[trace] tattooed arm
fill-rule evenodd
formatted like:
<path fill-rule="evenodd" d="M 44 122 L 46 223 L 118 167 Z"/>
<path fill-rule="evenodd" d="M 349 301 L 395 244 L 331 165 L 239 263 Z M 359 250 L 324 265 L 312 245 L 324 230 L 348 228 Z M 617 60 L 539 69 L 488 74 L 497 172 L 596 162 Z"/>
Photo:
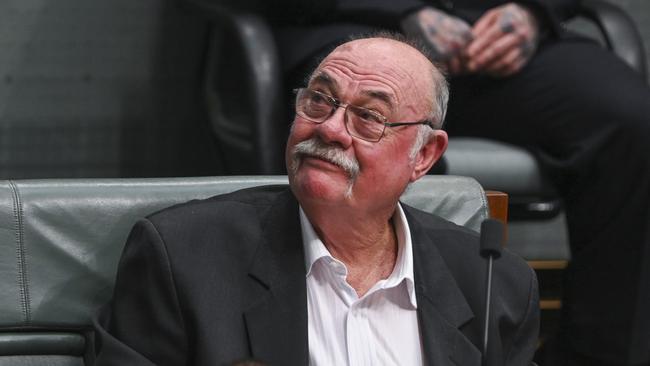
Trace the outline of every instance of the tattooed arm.
<path fill-rule="evenodd" d="M 539 40 L 539 23 L 533 12 L 523 5 L 512 3 L 507 4 L 494 8 L 485 13 L 474 25 L 472 29 L 473 39 L 463 53 L 466 71 L 473 73 L 483 73 L 498 77 L 505 77 L 516 73 L 523 68 L 534 54 Z"/>
<path fill-rule="evenodd" d="M 462 67 L 462 63 L 460 58 L 463 51 L 470 43 L 473 38 L 471 26 L 463 20 L 430 7 L 425 7 L 405 18 L 401 24 L 403 32 L 407 35 L 424 41 L 429 47 L 432 59 L 446 66 L 449 72 L 453 74 L 459 73 Z"/>

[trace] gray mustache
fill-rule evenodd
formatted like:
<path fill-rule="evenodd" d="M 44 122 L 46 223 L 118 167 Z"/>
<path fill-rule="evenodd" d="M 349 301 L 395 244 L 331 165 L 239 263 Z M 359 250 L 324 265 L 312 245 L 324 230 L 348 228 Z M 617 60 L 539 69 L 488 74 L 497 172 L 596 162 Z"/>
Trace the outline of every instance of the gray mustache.
<path fill-rule="evenodd" d="M 305 155 L 317 157 L 340 167 L 350 176 L 350 179 L 354 180 L 359 173 L 359 165 L 357 160 L 346 155 L 342 149 L 326 144 L 317 138 L 311 138 L 311 139 L 303 141 L 295 145 L 293 151 L 293 158 L 296 169 L 301 156 Z"/>

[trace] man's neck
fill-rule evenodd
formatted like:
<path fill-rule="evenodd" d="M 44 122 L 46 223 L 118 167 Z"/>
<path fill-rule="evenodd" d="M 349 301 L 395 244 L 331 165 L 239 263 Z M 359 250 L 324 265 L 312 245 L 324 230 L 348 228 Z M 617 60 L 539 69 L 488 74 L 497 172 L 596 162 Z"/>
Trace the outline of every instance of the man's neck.
<path fill-rule="evenodd" d="M 359 297 L 363 296 L 375 283 L 390 276 L 397 260 L 398 248 L 397 236 L 391 219 L 395 211 L 386 210 L 382 215 L 376 211 L 371 214 L 361 214 L 337 210 L 337 212 L 327 211 L 318 215 L 307 207 L 303 207 L 305 213 L 318 236 L 333 257 L 343 262 L 348 270 L 347 282 L 354 288 Z"/>

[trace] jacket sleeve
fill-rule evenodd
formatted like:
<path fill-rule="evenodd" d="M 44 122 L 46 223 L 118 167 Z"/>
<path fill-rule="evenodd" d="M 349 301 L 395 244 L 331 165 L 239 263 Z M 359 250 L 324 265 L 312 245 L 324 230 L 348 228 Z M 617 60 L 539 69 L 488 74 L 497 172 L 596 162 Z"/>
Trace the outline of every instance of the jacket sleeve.
<path fill-rule="evenodd" d="M 539 302 L 539 295 L 537 279 L 533 269 L 529 268 L 531 273 L 527 306 L 521 321 L 518 326 L 506 357 L 506 365 L 510 366 L 529 365 L 532 361 L 532 355 L 534 355 L 538 340 L 539 334 L 540 313 Z"/>
<path fill-rule="evenodd" d="M 187 365 L 187 343 L 184 326 L 170 264 L 164 243 L 152 223 L 147 220 L 141 220 L 132 228 L 120 261 L 112 300 L 100 312 L 93 321 L 96 334 L 96 365 Z"/>

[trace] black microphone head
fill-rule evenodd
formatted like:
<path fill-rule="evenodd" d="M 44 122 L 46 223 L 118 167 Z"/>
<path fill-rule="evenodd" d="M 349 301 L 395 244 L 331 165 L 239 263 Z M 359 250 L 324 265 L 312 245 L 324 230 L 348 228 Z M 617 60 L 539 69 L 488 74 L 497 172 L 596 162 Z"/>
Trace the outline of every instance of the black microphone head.
<path fill-rule="evenodd" d="M 504 238 L 504 228 L 502 223 L 495 219 L 486 219 L 481 223 L 480 248 L 480 255 L 485 258 L 491 256 L 496 259 L 500 257 L 501 253 L 501 248 Z"/>

